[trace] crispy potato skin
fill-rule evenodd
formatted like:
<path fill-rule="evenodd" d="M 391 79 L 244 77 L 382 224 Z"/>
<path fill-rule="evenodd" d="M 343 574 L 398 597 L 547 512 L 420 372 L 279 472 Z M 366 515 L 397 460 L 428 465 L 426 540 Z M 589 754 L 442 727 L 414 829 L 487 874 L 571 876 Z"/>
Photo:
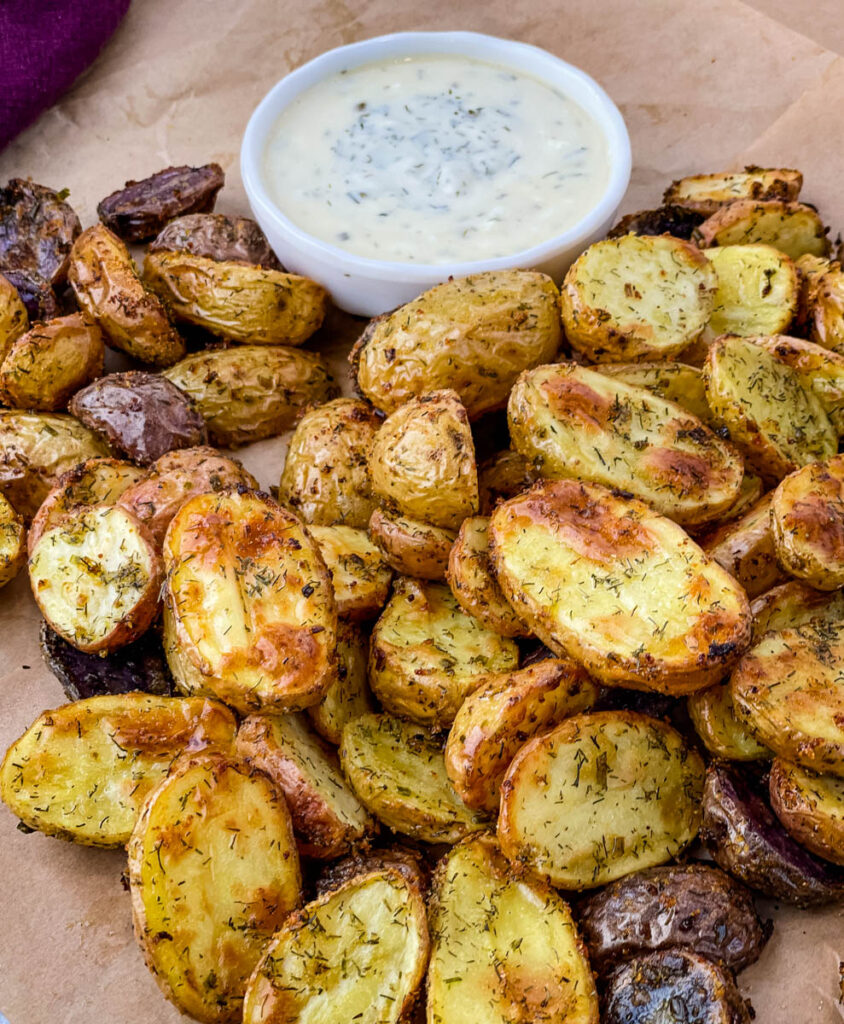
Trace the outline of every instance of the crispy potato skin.
<path fill-rule="evenodd" d="M 752 761 L 771 758 L 771 751 L 756 740 L 754 736 L 736 716 L 729 687 L 723 683 L 716 684 L 689 696 L 687 703 L 688 712 L 696 732 L 709 753 L 715 756 L 737 761 Z"/>
<path fill-rule="evenodd" d="M 148 248 L 150 252 L 165 251 L 185 252 L 219 261 L 244 263 L 274 270 L 283 270 L 256 221 L 243 217 L 232 217 L 210 213 L 197 213 L 179 217 L 166 224 Z"/>
<path fill-rule="evenodd" d="M 829 250 L 827 231 L 815 210 L 804 204 L 776 199 L 766 200 L 740 199 L 722 206 L 697 228 L 693 238 L 703 247 L 764 243 L 778 249 L 793 260 L 805 254 L 824 256 Z"/>
<path fill-rule="evenodd" d="M 0 587 L 4 586 L 16 577 L 25 564 L 27 556 L 26 533 L 22 517 L 18 515 L 7 499 L 0 493 Z"/>
<path fill-rule="evenodd" d="M 9 349 L 18 337 L 28 330 L 29 322 L 27 311 L 16 288 L 7 278 L 0 274 L 0 362 L 4 358 Z"/>
<path fill-rule="evenodd" d="M 623 216 L 607 233 L 607 238 L 617 238 L 631 233 L 638 235 L 659 235 L 666 234 L 685 240 L 690 240 L 694 230 L 705 218 L 703 214 L 676 205 L 666 204 L 659 208 L 639 211 Z"/>
<path fill-rule="evenodd" d="M 750 607 L 754 618 L 752 642 L 756 643 L 768 632 L 797 627 L 813 622 L 834 623 L 844 619 L 844 592 L 831 593 L 816 590 L 796 580 L 792 580 L 775 587 L 756 598 Z"/>
<path fill-rule="evenodd" d="M 400 575 L 435 581 L 445 581 L 450 552 L 456 537 L 456 533 L 383 509 L 375 509 L 369 519 L 369 537 L 381 552 L 386 562 Z"/>
<path fill-rule="evenodd" d="M 706 251 L 708 260 L 715 269 L 717 282 L 712 311 L 705 334 L 708 339 L 725 334 L 744 336 L 782 333 L 789 327 L 797 310 L 799 301 L 799 280 L 795 266 L 789 258 L 774 247 L 761 244 L 726 245 Z"/>
<path fill-rule="evenodd" d="M 748 599 L 739 585 L 677 526 L 635 499 L 625 498 L 598 486 L 565 480 L 539 484 L 526 494 L 504 503 L 492 515 L 489 530 L 492 566 L 507 599 L 550 650 L 568 655 L 605 683 L 680 695 L 701 689 L 718 679 L 740 656 L 750 639 L 751 621 Z M 620 603 L 619 589 L 632 599 Z"/>
<path fill-rule="evenodd" d="M 803 184 L 803 174 L 798 170 L 783 168 L 771 169 L 748 165 L 743 172 L 723 172 L 689 176 L 673 181 L 664 194 L 663 201 L 668 204 L 676 204 L 684 209 L 710 215 L 718 211 L 722 206 L 740 199 L 755 200 L 779 200 L 790 203 L 797 199 Z"/>
<path fill-rule="evenodd" d="M 109 345 L 143 362 L 158 366 L 171 366 L 185 355 L 185 343 L 170 322 L 158 298 L 145 289 L 138 276 L 128 250 L 122 241 L 102 224 L 97 224 L 83 232 L 76 240 L 71 251 L 68 277 L 81 308 L 99 324 Z"/>
<path fill-rule="evenodd" d="M 772 809 L 791 836 L 812 853 L 826 860 L 844 866 L 844 780 L 830 775 L 819 775 L 776 757 L 772 764 L 769 779 L 769 793 Z"/>
<path fill-rule="evenodd" d="M 372 320 L 349 355 L 360 393 L 388 415 L 415 397 L 446 387 L 456 390 L 472 421 L 489 411 L 504 407 L 511 386 L 521 371 L 554 358 L 562 340 L 558 289 L 549 276 L 536 272 L 510 270 L 483 273 L 442 283 L 399 309 Z"/>
<path fill-rule="evenodd" d="M 705 390 L 700 369 L 682 362 L 636 362 L 632 363 L 605 363 L 598 367 L 599 372 L 637 388 L 642 388 L 681 406 L 707 426 L 713 426 L 712 415 L 706 400 Z"/>
<path fill-rule="evenodd" d="M 223 262 L 185 252 L 149 252 L 144 263 L 143 280 L 172 313 L 176 320 L 199 326 L 228 341 L 253 344 L 299 346 L 322 325 L 328 306 L 328 294 L 322 286 L 307 278 L 238 262 Z"/>
<path fill-rule="evenodd" d="M 320 702 L 305 709 L 315 729 L 322 737 L 335 746 L 340 746 L 344 725 L 355 718 L 374 710 L 367 679 L 368 639 L 359 626 L 341 618 L 338 622 L 337 643 L 338 664 L 337 669 L 337 679 L 333 681 Z"/>
<path fill-rule="evenodd" d="M 705 554 L 732 575 L 742 586 L 749 597 L 753 598 L 768 590 L 783 578 L 783 574 L 777 562 L 775 546 L 770 524 L 770 510 L 774 495 L 770 491 L 740 517 L 724 524 L 701 538 L 700 542 Z"/>
<path fill-rule="evenodd" d="M 308 532 L 318 546 L 331 576 L 338 616 L 355 621 L 367 620 L 377 615 L 386 603 L 393 575 L 391 567 L 383 560 L 380 551 L 363 530 L 359 530 L 349 526 L 337 525 L 333 526 L 309 526 Z"/>
<path fill-rule="evenodd" d="M 499 501 L 506 500 L 530 488 L 539 479 L 539 475 L 527 459 L 518 452 L 511 449 L 506 449 L 497 453 L 482 463 L 479 469 L 479 505 L 481 515 L 489 516 Z"/>
<path fill-rule="evenodd" d="M 338 889 L 353 879 L 375 872 L 381 872 L 387 870 L 398 872 L 411 888 L 415 889 L 423 898 L 427 895 L 430 883 L 430 874 L 422 854 L 418 850 L 408 846 L 394 844 L 389 847 L 360 851 L 326 865 L 316 879 L 315 890 L 318 897 Z"/>
<path fill-rule="evenodd" d="M 368 403 L 352 398 L 338 398 L 305 413 L 297 425 L 289 444 L 279 487 L 279 498 L 307 523 L 329 526 L 339 523 L 365 529 L 377 504 L 371 493 L 367 465 L 370 450 L 382 420 Z"/>
<path fill-rule="evenodd" d="M 835 268 L 822 275 L 810 300 L 807 311 L 811 340 L 824 347 L 840 354 L 844 354 L 844 272 L 839 268 Z"/>
<path fill-rule="evenodd" d="M 798 307 L 795 316 L 795 324 L 800 330 L 801 335 L 809 328 L 810 311 L 815 302 L 819 287 L 827 273 L 831 271 L 837 271 L 841 268 L 839 263 L 823 256 L 815 256 L 811 254 L 804 254 L 794 261 L 798 276 L 799 288 Z"/>

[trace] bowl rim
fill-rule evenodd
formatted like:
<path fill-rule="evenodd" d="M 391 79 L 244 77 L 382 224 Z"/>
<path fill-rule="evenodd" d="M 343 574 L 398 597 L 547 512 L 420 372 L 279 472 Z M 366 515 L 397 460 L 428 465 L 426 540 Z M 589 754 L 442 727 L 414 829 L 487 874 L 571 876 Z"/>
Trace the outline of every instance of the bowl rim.
<path fill-rule="evenodd" d="M 408 31 L 381 35 L 330 49 L 288 73 L 268 91 L 250 116 L 243 138 L 240 156 L 241 174 L 247 197 L 257 216 L 272 220 L 295 248 L 346 276 L 425 284 L 442 275 L 460 276 L 521 266 L 536 266 L 588 239 L 618 207 L 630 182 L 632 155 L 628 131 L 620 111 L 605 90 L 585 71 L 545 50 L 530 44 L 472 31 Z M 547 77 L 551 69 L 574 84 L 581 94 L 588 94 L 597 109 L 589 110 L 605 137 L 611 170 L 602 196 L 574 226 L 531 247 L 496 258 L 436 264 L 374 259 L 358 255 L 311 234 L 291 220 L 270 197 L 260 169 L 269 128 L 285 108 L 302 92 L 337 71 L 392 57 L 455 53 L 508 66 L 508 58 L 535 62 L 528 74 L 559 90 L 561 85 Z M 525 74 L 524 67 L 511 62 L 511 66 Z"/>

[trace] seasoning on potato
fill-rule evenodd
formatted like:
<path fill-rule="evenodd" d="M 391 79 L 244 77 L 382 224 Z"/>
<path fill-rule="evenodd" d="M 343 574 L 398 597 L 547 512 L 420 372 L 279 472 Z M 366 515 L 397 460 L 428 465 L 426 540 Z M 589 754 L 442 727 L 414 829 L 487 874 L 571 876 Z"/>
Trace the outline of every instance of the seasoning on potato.
<path fill-rule="evenodd" d="M 769 245 L 793 259 L 808 254 L 823 256 L 829 251 L 828 232 L 814 208 L 805 204 L 777 199 L 740 199 L 720 207 L 695 232 L 695 240 L 704 247 L 761 243 Z"/>
<path fill-rule="evenodd" d="M 5 356 L 14 341 L 29 329 L 29 321 L 26 308 L 13 284 L 4 276 L 0 273 L 0 363 Z"/>
<path fill-rule="evenodd" d="M 736 715 L 729 686 L 723 682 L 689 695 L 687 702 L 687 709 L 695 730 L 706 749 L 715 756 L 737 761 L 753 761 L 770 758 L 773 754 L 767 747 L 760 743 Z"/>
<path fill-rule="evenodd" d="M 844 354 L 844 271 L 839 267 L 831 269 L 821 277 L 807 311 L 807 318 L 809 322 L 811 339 L 826 348 L 840 354 Z"/>
<path fill-rule="evenodd" d="M 598 367 L 599 372 L 637 388 L 652 392 L 661 398 L 679 405 L 709 427 L 714 425 L 711 411 L 706 400 L 705 388 L 700 369 L 681 362 L 645 362 L 628 363 L 605 363 Z"/>
<path fill-rule="evenodd" d="M 707 257 L 716 271 L 717 285 L 707 332 L 712 337 L 727 334 L 741 336 L 783 333 L 789 326 L 797 310 L 799 297 L 799 284 L 795 266 L 787 256 L 772 246 L 761 244 L 735 244 L 707 250 Z"/>
<path fill-rule="evenodd" d="M 736 519 L 731 520 L 700 538 L 700 544 L 707 556 L 732 575 L 752 599 L 779 582 L 784 576 L 777 562 L 775 545 L 770 523 L 770 511 L 774 493 L 769 492 Z"/>
<path fill-rule="evenodd" d="M 275 270 L 283 270 L 279 263 L 259 225 L 252 219 L 244 217 L 232 217 L 214 213 L 193 213 L 175 218 L 166 224 L 149 246 L 149 252 L 167 251 L 185 252 L 223 262 L 239 262 Z"/>
<path fill-rule="evenodd" d="M 796 201 L 803 184 L 803 174 L 798 170 L 783 168 L 764 168 L 756 166 L 748 166 L 741 172 L 723 172 L 688 176 L 673 182 L 664 193 L 664 202 L 677 204 L 683 208 L 709 215 L 716 213 L 722 206 L 740 199 Z"/>
<path fill-rule="evenodd" d="M 387 600 L 393 573 L 378 548 L 369 538 L 365 532 L 349 526 L 337 525 L 333 526 L 310 526 L 308 532 L 316 542 L 331 577 L 338 616 L 356 621 L 372 618 L 380 612 Z"/>
<path fill-rule="evenodd" d="M 386 562 L 400 575 L 441 582 L 446 579 L 449 556 L 457 535 L 454 531 L 443 529 L 383 508 L 374 510 L 369 521 L 369 537 L 381 552 Z"/>
<path fill-rule="evenodd" d="M 844 620 L 844 591 L 827 592 L 818 591 L 796 580 L 791 580 L 767 591 L 752 602 L 751 609 L 754 619 L 752 640 L 755 645 L 767 632 L 798 627 L 812 622 L 833 623 Z"/>
<path fill-rule="evenodd" d="M 347 723 L 374 710 L 367 675 L 368 653 L 368 640 L 359 625 L 340 618 L 338 622 L 337 643 L 337 654 L 338 658 L 337 675 L 320 701 L 306 709 L 306 713 L 317 732 L 336 747 L 340 745 L 343 729 Z"/>
<path fill-rule="evenodd" d="M 791 836 L 812 853 L 836 864 L 844 866 L 844 779 L 831 775 L 820 775 L 776 757 L 772 765 L 769 780 L 769 792 L 772 809 Z"/>
<path fill-rule="evenodd" d="M 25 564 L 27 555 L 26 538 L 26 532 L 22 518 L 15 510 L 6 498 L 0 492 L 0 587 L 4 586 L 16 577 Z"/>
<path fill-rule="evenodd" d="M 677 205 L 667 204 L 655 209 L 638 211 L 624 216 L 607 232 L 607 238 L 617 238 L 631 233 L 637 235 L 660 235 L 667 234 L 687 241 L 691 239 L 693 232 L 705 218 L 703 214 Z"/>

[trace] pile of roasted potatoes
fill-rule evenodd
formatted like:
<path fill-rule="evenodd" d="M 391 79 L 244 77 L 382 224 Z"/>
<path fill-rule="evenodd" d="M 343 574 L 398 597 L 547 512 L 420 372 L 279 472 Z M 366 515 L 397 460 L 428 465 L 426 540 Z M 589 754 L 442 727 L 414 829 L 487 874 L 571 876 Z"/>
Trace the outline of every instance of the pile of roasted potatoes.
<path fill-rule="evenodd" d="M 321 357 L 301 347 L 321 328 L 329 298 L 318 283 L 284 272 L 255 223 L 211 213 L 223 176 L 217 166 L 169 168 L 102 200 L 99 223 L 84 230 L 62 194 L 16 179 L 0 195 L 0 578 L 5 584 L 26 566 L 43 621 L 41 649 L 70 702 L 43 713 L 4 755 L 0 793 L 22 828 L 93 846 L 126 848 L 135 933 L 163 994 L 197 1022 L 390 1024 L 425 1018 L 429 1024 L 746 1024 L 752 1017 L 734 975 L 757 960 L 770 934 L 752 894 L 807 907 L 844 899 L 844 404 L 844 275 L 816 209 L 799 201 L 799 171 L 756 168 L 677 180 L 658 209 L 632 214 L 576 260 L 559 288 L 543 273 L 513 270 L 450 280 L 365 326 L 350 355 L 358 397 L 342 397 Z M 271 497 L 227 449 L 280 434 L 295 427 Z M 104 374 L 105 347 L 129 356 L 135 368 Z M 126 245 L 152 241 L 140 271 Z"/>

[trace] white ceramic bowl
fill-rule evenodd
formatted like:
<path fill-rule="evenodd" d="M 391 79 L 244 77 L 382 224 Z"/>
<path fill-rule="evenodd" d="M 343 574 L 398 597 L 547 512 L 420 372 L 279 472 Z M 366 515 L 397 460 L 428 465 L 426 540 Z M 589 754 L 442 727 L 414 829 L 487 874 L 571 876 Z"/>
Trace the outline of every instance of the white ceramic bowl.
<path fill-rule="evenodd" d="M 451 275 L 462 276 L 480 271 L 518 267 L 541 269 L 559 282 L 571 262 L 589 244 L 605 234 L 612 223 L 629 182 L 631 166 L 630 142 L 623 118 L 610 98 L 589 75 L 538 47 L 473 32 L 407 32 L 378 37 L 328 51 L 284 77 L 263 99 L 248 122 L 241 149 L 242 177 L 252 211 L 281 262 L 293 272 L 313 278 L 327 287 L 338 307 L 357 315 L 372 316 L 399 306 Z M 437 265 L 384 261 L 361 257 L 312 236 L 289 220 L 272 200 L 264 184 L 262 168 L 267 137 L 279 114 L 302 92 L 333 73 L 368 63 L 411 55 L 434 53 L 458 54 L 526 72 L 568 95 L 594 118 L 606 137 L 611 165 L 608 184 L 600 200 L 570 229 L 532 248 L 489 260 Z"/>

